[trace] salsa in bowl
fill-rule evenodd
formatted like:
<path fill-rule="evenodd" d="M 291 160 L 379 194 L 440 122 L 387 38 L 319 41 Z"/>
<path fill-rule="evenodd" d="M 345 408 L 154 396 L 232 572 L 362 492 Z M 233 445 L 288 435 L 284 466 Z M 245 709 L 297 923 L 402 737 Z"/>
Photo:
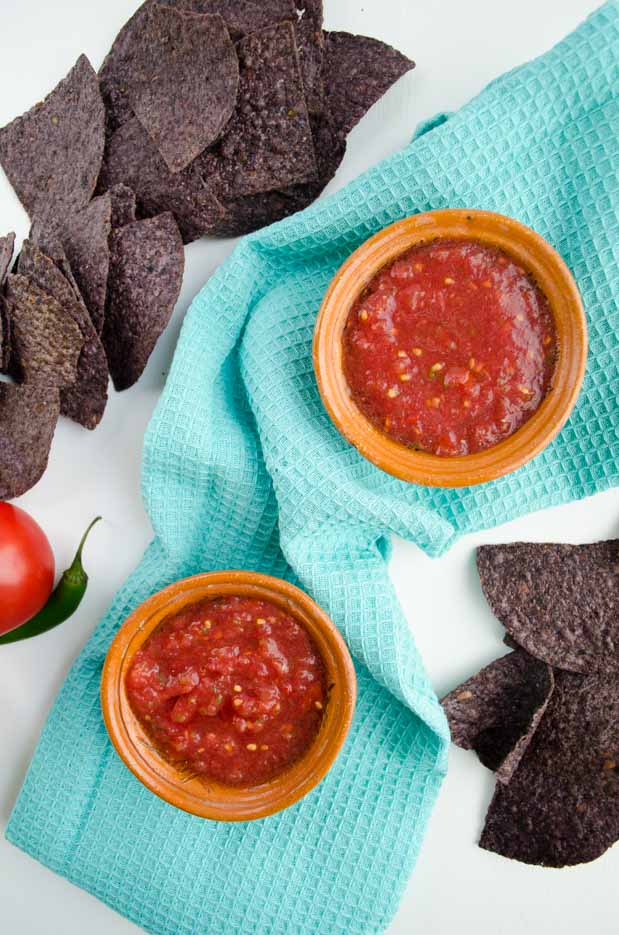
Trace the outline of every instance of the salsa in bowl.
<path fill-rule="evenodd" d="M 202 817 L 224 820 L 248 820 L 272 814 L 300 799 L 323 778 L 335 759 L 350 727 L 356 694 L 355 671 L 347 649 L 334 624 L 306 594 L 284 581 L 248 572 L 233 571 L 205 574 L 180 581 L 155 595 L 139 607 L 122 626 L 108 652 L 102 678 L 102 703 L 106 727 L 122 760 L 147 787 L 173 805 Z"/>
<path fill-rule="evenodd" d="M 454 209 L 415 215 L 389 227 L 362 245 L 336 274 L 319 312 L 314 341 L 314 364 L 321 397 L 338 430 L 370 461 L 403 480 L 433 486 L 463 486 L 488 481 L 515 470 L 542 450 L 562 427 L 576 400 L 584 372 L 587 346 L 585 317 L 576 285 L 562 259 L 542 237 L 518 222 L 490 212 Z"/>

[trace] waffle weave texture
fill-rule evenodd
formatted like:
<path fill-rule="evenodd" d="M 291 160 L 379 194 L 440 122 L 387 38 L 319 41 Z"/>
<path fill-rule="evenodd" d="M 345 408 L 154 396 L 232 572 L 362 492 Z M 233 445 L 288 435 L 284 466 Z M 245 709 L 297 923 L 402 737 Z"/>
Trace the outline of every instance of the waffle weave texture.
<path fill-rule="evenodd" d="M 459 113 L 426 126 L 409 147 L 310 210 L 243 240 L 193 303 L 184 325 L 171 374 L 146 438 L 143 487 L 156 538 L 69 674 L 45 728 L 7 832 L 10 841 L 156 935 L 369 935 L 387 927 L 415 861 L 446 767 L 447 727 L 386 574 L 390 533 L 397 533 L 438 557 L 462 534 L 617 485 L 619 456 L 617 139 L 619 134 L 617 90 L 619 11 L 615 3 L 606 5 L 547 55 L 498 79 Z M 447 491 L 405 485 L 368 464 L 336 433 L 321 404 L 312 371 L 311 344 L 316 312 L 334 271 L 361 242 L 388 224 L 411 213 L 450 206 L 479 207 L 511 215 L 539 231 L 565 257 L 581 289 L 590 327 L 590 358 L 583 390 L 569 425 L 545 452 L 513 476 L 476 488 Z M 146 791 L 122 764 L 107 739 L 97 695 L 103 658 L 116 629 L 131 610 L 154 591 L 187 574 L 230 567 L 254 569 L 289 578 L 307 590 L 336 620 L 356 660 L 360 696 L 351 733 L 335 766 L 320 786 L 292 809 L 263 821 L 232 826 L 203 821 L 173 809 Z"/>

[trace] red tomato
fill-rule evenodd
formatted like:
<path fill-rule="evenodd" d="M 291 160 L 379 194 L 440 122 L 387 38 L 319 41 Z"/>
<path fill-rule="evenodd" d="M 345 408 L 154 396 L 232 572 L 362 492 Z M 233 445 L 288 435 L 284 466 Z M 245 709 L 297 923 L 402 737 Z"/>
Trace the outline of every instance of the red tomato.
<path fill-rule="evenodd" d="M 37 523 L 22 509 L 0 501 L 0 635 L 10 631 L 31 619 L 46 603 L 53 588 L 55 568 L 54 556 L 47 538 Z"/>

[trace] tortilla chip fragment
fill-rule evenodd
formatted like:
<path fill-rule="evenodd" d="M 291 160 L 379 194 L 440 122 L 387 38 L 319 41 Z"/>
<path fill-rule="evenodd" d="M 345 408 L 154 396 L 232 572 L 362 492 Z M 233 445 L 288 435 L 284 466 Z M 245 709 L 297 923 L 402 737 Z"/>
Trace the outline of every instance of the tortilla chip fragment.
<path fill-rule="evenodd" d="M 107 402 L 108 370 L 105 352 L 85 306 L 78 299 L 71 285 L 53 261 L 42 253 L 36 245 L 28 240 L 23 244 L 18 263 L 18 272 L 57 301 L 78 325 L 84 341 L 78 362 L 76 382 L 61 391 L 61 413 L 89 429 L 94 429 L 101 419 Z"/>
<path fill-rule="evenodd" d="M 305 99 L 293 24 L 285 22 L 245 37 L 237 45 L 240 65 L 239 104 L 222 138 L 214 149 L 204 154 L 199 160 L 205 181 L 221 199 L 264 192 L 316 179 L 317 169 L 312 133 Z"/>
<path fill-rule="evenodd" d="M 109 193 L 111 200 L 111 223 L 112 229 L 124 226 L 136 220 L 136 197 L 134 192 L 129 188 L 122 184 L 117 184 L 110 189 Z"/>
<path fill-rule="evenodd" d="M 477 562 L 482 588 L 492 611 L 514 640 L 533 656 L 556 667 L 576 672 L 610 674 L 619 672 L 619 539 L 583 545 L 523 543 L 481 546 L 477 552 Z"/>
<path fill-rule="evenodd" d="M 497 774 L 497 780 L 504 783 L 509 782 L 532 739 L 546 709 L 554 688 L 554 677 L 550 667 L 534 659 L 521 649 L 496 660 L 457 688 L 442 700 L 454 743 L 465 749 L 474 749 L 482 763 Z"/>
<path fill-rule="evenodd" d="M 184 254 L 181 236 L 173 216 L 169 212 L 151 220 L 137 221 L 112 232 L 110 276 L 103 340 L 113 381 L 117 391 L 126 389 L 137 381 L 142 373 L 159 337 L 167 325 L 180 291 L 184 265 Z"/>
<path fill-rule="evenodd" d="M 18 385 L 0 382 L 0 500 L 8 500 L 22 495 L 34 486 L 42 476 L 47 465 L 52 441 L 60 410 L 59 392 L 57 387 L 38 384 Z"/>
<path fill-rule="evenodd" d="M 211 231 L 224 214 L 224 209 L 216 197 L 205 185 L 196 162 L 181 172 L 171 173 L 158 151 L 137 119 L 133 118 L 116 131 L 110 140 L 99 183 L 99 189 L 105 191 L 121 183 L 130 187 L 135 193 L 142 214 L 147 217 L 155 217 L 168 211 L 174 214 L 182 234 L 184 242 L 188 243 Z"/>
<path fill-rule="evenodd" d="M 19 274 L 10 274 L 7 278 L 6 297 L 11 329 L 12 355 L 18 369 L 16 375 L 26 383 L 40 384 L 62 388 L 72 385 L 76 382 L 78 362 L 83 343 L 82 333 L 68 312 L 51 296 Z"/>
<path fill-rule="evenodd" d="M 74 277 L 98 334 L 102 332 L 109 268 L 109 239 L 111 231 L 111 199 L 108 193 L 92 200 L 83 210 L 67 219 L 58 232 Z"/>
<path fill-rule="evenodd" d="M 619 839 L 619 687 L 616 676 L 584 675 L 557 671 L 555 689 L 544 716 L 518 768 L 507 785 L 498 785 L 488 811 L 480 842 L 482 848 L 525 863 L 551 867 L 570 866 L 594 860 Z"/>
<path fill-rule="evenodd" d="M 171 172 L 178 172 L 186 167 L 221 135 L 235 108 L 239 81 L 239 61 L 227 27 L 220 16 L 198 15 L 155 4 L 146 10 L 133 37 L 133 68 L 127 92 L 131 108 L 162 156 Z"/>
<path fill-rule="evenodd" d="M 328 32 L 325 37 L 325 50 L 323 76 L 326 108 L 340 133 L 347 135 L 370 109 L 402 76 L 415 67 L 415 63 L 397 50 L 378 40 L 363 36 L 358 36 L 343 32 Z"/>
<path fill-rule="evenodd" d="M 0 130 L 0 161 L 20 200 L 31 217 L 59 220 L 85 206 L 93 194 L 101 166 L 104 147 L 104 108 L 96 75 L 87 58 L 82 55 L 68 75 L 43 102 L 36 105 L 27 113 Z"/>

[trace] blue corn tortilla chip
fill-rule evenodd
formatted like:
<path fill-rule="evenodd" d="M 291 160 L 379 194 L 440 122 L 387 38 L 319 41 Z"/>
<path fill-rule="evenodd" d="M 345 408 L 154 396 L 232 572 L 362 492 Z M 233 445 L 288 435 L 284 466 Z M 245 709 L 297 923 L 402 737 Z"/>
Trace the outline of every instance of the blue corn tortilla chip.
<path fill-rule="evenodd" d="M 128 388 L 139 379 L 159 337 L 168 323 L 180 291 L 184 266 L 184 254 L 181 236 L 173 216 L 168 213 L 149 220 L 137 221 L 113 231 L 111 239 L 111 259 L 108 298 L 103 336 L 103 342 L 115 388 L 120 391 Z"/>
<path fill-rule="evenodd" d="M 23 243 L 18 262 L 18 272 L 39 288 L 55 299 L 71 317 L 80 329 L 84 341 L 78 362 L 75 384 L 61 391 L 61 413 L 89 429 L 94 429 L 101 419 L 107 402 L 108 370 L 105 352 L 85 307 L 78 299 L 72 287 L 52 260 L 43 254 L 35 244 L 28 240 Z"/>
<path fill-rule="evenodd" d="M 136 68 L 134 38 L 142 32 L 149 10 L 156 5 L 195 14 L 220 16 L 234 41 L 247 34 L 285 20 L 296 21 L 296 12 L 293 0 L 257 0 L 253 2 L 246 0 L 163 0 L 162 4 L 154 0 L 147 0 L 121 29 L 103 63 L 99 73 L 102 93 L 106 108 L 108 133 L 112 133 L 134 116 L 130 101 L 130 92 Z"/>
<path fill-rule="evenodd" d="M 228 30 L 220 16 L 192 14 L 155 4 L 147 8 L 134 35 L 132 52 L 133 66 L 127 93 L 132 110 L 159 151 L 170 171 L 174 173 L 185 168 L 221 135 L 235 108 L 239 82 L 239 61 Z"/>
<path fill-rule="evenodd" d="M 293 25 L 285 22 L 247 36 L 237 44 L 240 66 L 239 101 L 237 110 L 218 145 L 200 159 L 201 170 L 208 186 L 212 188 L 220 199 L 260 193 L 314 180 L 318 174 L 312 132 L 305 100 Z"/>
<path fill-rule="evenodd" d="M 481 762 L 496 773 L 497 780 L 504 783 L 509 782 L 532 739 L 550 700 L 554 687 L 554 676 L 551 668 L 519 649 L 491 663 L 444 698 L 441 702 L 448 720 L 453 742 L 459 747 L 475 750 Z"/>
<path fill-rule="evenodd" d="M 158 151 L 137 119 L 133 117 L 111 136 L 98 187 L 102 191 L 112 188 L 120 183 L 128 186 L 135 192 L 140 210 L 144 217 L 153 217 L 169 211 L 173 212 L 186 244 L 212 231 L 224 214 L 223 206 L 214 194 L 206 186 L 195 162 L 182 172 L 171 173 Z"/>
<path fill-rule="evenodd" d="M 256 195 L 227 200 L 225 204 L 225 213 L 210 232 L 219 237 L 233 237 L 243 235 L 289 216 L 309 206 L 321 193 L 334 176 L 346 152 L 346 139 L 336 132 L 327 115 L 310 117 L 315 145 L 318 170 L 316 181 Z"/>
<path fill-rule="evenodd" d="M 484 594 L 493 612 L 515 642 L 537 658 L 556 667 L 576 672 L 607 674 L 619 673 L 619 540 L 582 545 L 523 543 L 481 546 L 477 552 L 477 565 Z"/>
<path fill-rule="evenodd" d="M 136 220 L 136 197 L 134 192 L 129 188 L 121 183 L 112 187 L 109 191 L 111 202 L 111 222 L 112 230 L 121 227 Z"/>
<path fill-rule="evenodd" d="M 111 231 L 111 198 L 108 193 L 94 199 L 81 211 L 69 217 L 58 230 L 59 237 L 81 295 L 88 310 L 97 334 L 102 333 L 109 268 L 109 239 Z"/>
<path fill-rule="evenodd" d="M 328 32 L 325 36 L 325 48 L 323 74 L 325 93 L 325 105 L 338 131 L 345 136 L 351 131 L 373 105 L 388 91 L 393 84 L 414 67 L 415 63 L 397 50 L 377 39 L 341 32 Z"/>
<path fill-rule="evenodd" d="M 0 500 L 9 500 L 24 494 L 36 484 L 43 474 L 47 465 L 52 441 L 60 410 L 60 396 L 58 387 L 40 384 L 26 385 L 17 385 L 0 382 Z"/>
<path fill-rule="evenodd" d="M 602 854 L 619 839 L 619 687 L 616 676 L 584 675 L 559 671 L 555 675 L 555 689 L 537 731 L 510 782 L 498 785 L 488 810 L 480 842 L 482 848 L 525 863 L 558 868 L 592 861 Z"/>
<path fill-rule="evenodd" d="M 7 236 L 0 238 L 0 371 L 4 371 L 9 367 L 10 359 L 10 325 L 4 301 L 2 295 L 2 290 L 6 276 L 10 266 L 14 249 L 15 237 L 15 233 L 9 233 Z"/>
<path fill-rule="evenodd" d="M 85 206 L 93 194 L 103 159 L 105 115 L 97 77 L 87 58 L 82 55 L 67 76 L 44 101 L 0 130 L 0 163 L 18 196 L 31 218 L 59 220 Z"/>
<path fill-rule="evenodd" d="M 22 382 L 52 386 L 62 389 L 73 385 L 77 377 L 78 362 L 83 344 L 82 332 L 66 310 L 52 297 L 20 274 L 8 274 L 6 286 L 6 301 L 10 320 L 12 357 L 17 369 L 15 376 Z"/>

